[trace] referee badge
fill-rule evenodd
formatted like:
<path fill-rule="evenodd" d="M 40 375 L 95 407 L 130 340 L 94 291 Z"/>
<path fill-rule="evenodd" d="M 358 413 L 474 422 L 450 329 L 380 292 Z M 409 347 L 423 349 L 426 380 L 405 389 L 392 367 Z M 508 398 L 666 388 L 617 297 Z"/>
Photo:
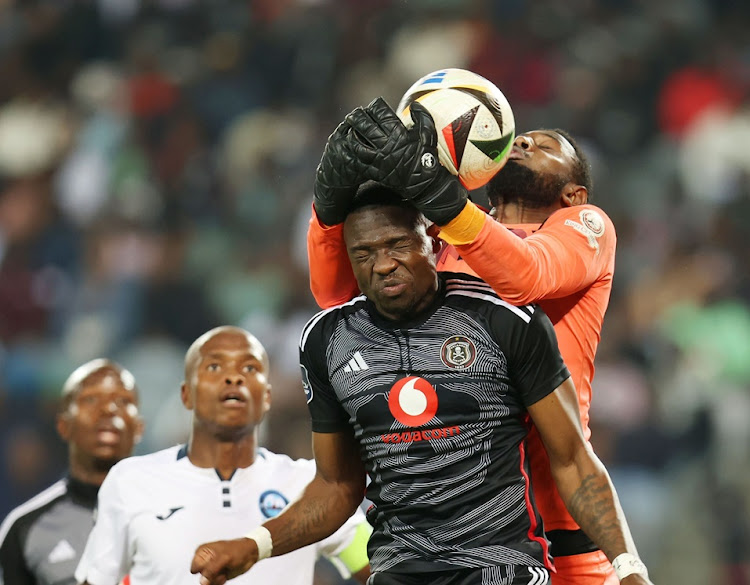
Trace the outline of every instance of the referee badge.
<path fill-rule="evenodd" d="M 454 336 L 445 340 L 441 349 L 441 361 L 448 367 L 455 369 L 464 369 L 470 367 L 476 359 L 476 349 L 472 341 L 468 338 L 464 336 Z"/>

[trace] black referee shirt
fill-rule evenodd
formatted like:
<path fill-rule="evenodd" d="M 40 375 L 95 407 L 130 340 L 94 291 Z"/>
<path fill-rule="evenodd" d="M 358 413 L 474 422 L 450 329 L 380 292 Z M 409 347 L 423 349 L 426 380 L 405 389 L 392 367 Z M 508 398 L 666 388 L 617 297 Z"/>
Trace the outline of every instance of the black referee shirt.
<path fill-rule="evenodd" d="M 300 342 L 302 374 L 315 433 L 335 432 L 353 426 L 370 479 L 367 495 L 375 507 L 367 514 L 375 528 L 368 548 L 373 571 L 417 573 L 502 565 L 550 566 L 548 548 L 540 518 L 534 507 L 524 443 L 528 428 L 527 407 L 554 391 L 570 375 L 559 353 L 552 323 L 537 306 L 515 307 L 504 302 L 482 281 L 462 274 L 440 273 L 440 293 L 431 307 L 410 323 L 385 321 L 364 296 L 316 315 L 304 328 Z"/>
<path fill-rule="evenodd" d="M 75 585 L 74 572 L 93 526 L 98 487 L 69 477 L 60 480 L 33 498 L 11 511 L 0 526 L 0 585 Z"/>

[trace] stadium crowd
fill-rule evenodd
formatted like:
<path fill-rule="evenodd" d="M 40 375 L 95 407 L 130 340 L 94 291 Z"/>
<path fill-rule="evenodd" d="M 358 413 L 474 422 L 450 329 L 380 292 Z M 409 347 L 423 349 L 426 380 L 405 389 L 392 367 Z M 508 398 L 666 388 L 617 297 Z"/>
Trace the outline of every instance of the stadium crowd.
<path fill-rule="evenodd" d="M 641 552 L 656 583 L 747 585 L 750 581 L 750 246 L 746 234 L 750 213 L 750 4 L 725 0 L 538 0 L 534 2 L 478 0 L 96 0 L 7 0 L 0 3 L 0 327 L 0 509 L 2 514 L 55 480 L 66 467 L 65 446 L 55 434 L 54 420 L 61 383 L 78 364 L 105 355 L 131 370 L 138 381 L 146 435 L 136 452 L 146 453 L 185 441 L 190 427 L 179 398 L 183 354 L 192 340 L 219 323 L 242 326 L 263 339 L 273 363 L 274 410 L 265 423 L 263 443 L 274 451 L 310 457 L 310 425 L 299 379 L 297 341 L 304 322 L 317 310 L 308 286 L 305 234 L 310 213 L 312 178 L 326 138 L 345 113 L 381 94 L 394 106 L 404 90 L 422 74 L 443 67 L 464 67 L 488 77 L 504 91 L 514 109 L 518 130 L 560 126 L 580 139 L 594 165 L 594 200 L 613 219 L 619 237 L 614 288 L 598 353 L 591 423 L 595 448 L 611 472 Z"/>

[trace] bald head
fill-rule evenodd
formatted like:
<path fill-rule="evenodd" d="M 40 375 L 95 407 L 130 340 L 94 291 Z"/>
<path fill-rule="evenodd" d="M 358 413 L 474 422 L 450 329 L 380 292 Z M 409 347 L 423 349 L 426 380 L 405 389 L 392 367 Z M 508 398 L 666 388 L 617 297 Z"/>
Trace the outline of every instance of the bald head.
<path fill-rule="evenodd" d="M 90 361 L 80 366 L 72 372 L 63 385 L 61 394 L 63 399 L 63 408 L 66 408 L 71 399 L 85 386 L 90 384 L 94 384 L 110 377 L 117 381 L 127 390 L 136 393 L 137 391 L 135 379 L 132 373 L 114 361 L 104 358 L 99 358 Z"/>
<path fill-rule="evenodd" d="M 188 350 L 185 357 L 185 380 L 188 382 L 193 379 L 197 367 L 200 362 L 203 355 L 208 351 L 210 351 L 212 346 L 220 344 L 224 340 L 229 340 L 233 339 L 243 341 L 248 345 L 252 352 L 258 356 L 262 363 L 265 373 L 269 371 L 269 362 L 267 353 L 264 347 L 256 337 L 247 331 L 239 327 L 231 326 L 220 326 L 208 331 L 195 340 Z"/>

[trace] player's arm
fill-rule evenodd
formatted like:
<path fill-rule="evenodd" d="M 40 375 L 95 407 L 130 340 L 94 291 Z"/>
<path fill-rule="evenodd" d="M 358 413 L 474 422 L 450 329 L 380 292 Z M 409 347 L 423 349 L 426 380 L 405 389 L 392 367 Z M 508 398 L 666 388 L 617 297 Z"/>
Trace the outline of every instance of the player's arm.
<path fill-rule="evenodd" d="M 249 537 L 226 541 L 214 542 L 202 545 L 196 550 L 191 566 L 191 573 L 201 573 L 201 585 L 220 585 L 250 569 L 254 564 L 263 558 L 285 554 L 318 541 L 330 535 L 345 523 L 361 503 L 365 487 L 365 471 L 358 452 L 358 445 L 349 429 L 345 431 L 330 433 L 313 433 L 313 449 L 317 468 L 316 475 L 299 497 L 278 516 L 266 522 Z"/>
<path fill-rule="evenodd" d="M 343 238 L 343 222 L 329 227 L 321 223 L 314 207 L 307 234 L 307 248 L 311 291 L 318 305 L 322 308 L 329 308 L 346 302 L 359 294 L 359 290 L 350 263 Z"/>
<path fill-rule="evenodd" d="M 616 243 L 615 229 L 609 218 L 599 209 L 589 205 L 560 209 L 549 218 L 542 229 L 526 238 L 520 238 L 486 214 L 472 202 L 468 202 L 457 217 L 441 228 L 441 238 L 456 246 L 460 255 L 475 272 L 506 300 L 515 304 L 525 304 L 545 299 L 567 296 L 582 290 L 596 281 L 608 270 L 612 262 Z"/>
<path fill-rule="evenodd" d="M 551 468 L 559 492 L 571 515 L 584 531 L 605 554 L 610 561 L 631 562 L 644 573 L 635 573 L 620 579 L 624 585 L 647 585 L 651 583 L 638 559 L 638 554 L 613 485 L 605 468 L 584 438 L 580 422 L 577 397 L 575 387 L 569 377 L 555 391 L 528 407 L 529 413 L 542 438 L 549 456 Z"/>
<path fill-rule="evenodd" d="M 12 526 L 8 527 L 4 525 L 0 527 L 0 531 L 5 532 L 5 536 L 0 544 L 0 584 L 4 583 L 16 585 L 37 585 L 38 581 L 27 565 L 25 559 L 21 542 L 20 528 L 18 522 L 14 522 Z"/>

